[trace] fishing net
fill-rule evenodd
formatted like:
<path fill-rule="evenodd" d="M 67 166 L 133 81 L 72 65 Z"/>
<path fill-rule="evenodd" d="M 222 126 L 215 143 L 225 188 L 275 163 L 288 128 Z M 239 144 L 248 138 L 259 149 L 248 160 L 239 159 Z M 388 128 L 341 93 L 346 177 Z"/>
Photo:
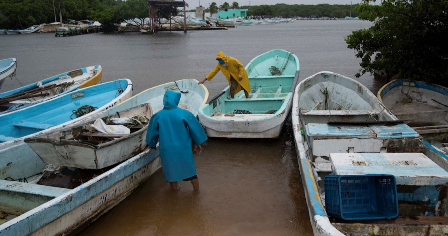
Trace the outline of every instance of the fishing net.
<path fill-rule="evenodd" d="M 271 75 L 275 76 L 277 75 L 281 75 L 282 73 L 277 67 L 273 66 L 272 66 L 269 68 Z"/>
<path fill-rule="evenodd" d="M 86 105 L 82 106 L 76 110 L 71 111 L 74 113 L 70 116 L 71 119 L 75 119 L 73 117 L 74 115 L 76 119 L 77 118 L 89 113 L 97 109 L 97 107 L 94 107 L 89 105 Z"/>

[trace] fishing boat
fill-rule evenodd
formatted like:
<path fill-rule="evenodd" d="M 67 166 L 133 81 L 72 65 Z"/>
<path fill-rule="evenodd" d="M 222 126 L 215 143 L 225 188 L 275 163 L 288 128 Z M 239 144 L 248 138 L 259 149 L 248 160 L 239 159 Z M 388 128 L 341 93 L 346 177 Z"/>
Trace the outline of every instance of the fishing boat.
<path fill-rule="evenodd" d="M 16 58 L 10 58 L 6 59 L 0 60 L 0 89 L 5 79 L 14 75 L 17 67 L 17 63 Z"/>
<path fill-rule="evenodd" d="M 382 87 L 379 91 L 377 96 L 389 110 L 399 118 L 408 121 L 410 126 L 446 125 L 448 125 L 448 88 L 441 86 L 418 81 L 400 80 L 393 80 Z"/>
<path fill-rule="evenodd" d="M 41 158 L 45 163 L 63 166 L 90 169 L 101 169 L 125 160 L 146 148 L 146 132 L 149 119 L 152 114 L 152 107 L 157 111 L 163 108 L 163 99 L 166 89 L 182 91 L 179 107 L 189 110 L 196 114 L 198 109 L 208 98 L 208 94 L 204 86 L 198 85 L 196 80 L 181 80 L 158 86 L 145 91 L 137 95 L 128 102 L 124 102 L 118 109 L 109 116 L 102 118 L 105 122 L 105 125 L 96 119 L 73 128 L 56 131 L 48 134 L 26 139 L 25 140 Z M 99 126 L 100 130 L 104 125 L 108 129 L 108 124 L 113 125 L 122 124 L 128 126 L 129 132 L 123 132 L 121 127 L 115 132 L 104 132 L 99 133 L 95 127 Z M 129 108 L 122 111 L 120 110 L 127 104 Z M 138 104 L 131 102 L 139 100 Z M 109 128 L 113 129 L 114 125 Z"/>
<path fill-rule="evenodd" d="M 442 158 L 432 151 L 426 146 L 418 133 L 395 116 L 364 86 L 353 79 L 331 72 L 324 71 L 313 75 L 300 82 L 294 92 L 292 115 L 296 151 L 312 227 L 315 235 L 442 235 L 448 228 L 445 203 L 447 199 L 448 177 L 447 169 L 437 164 Z"/>
<path fill-rule="evenodd" d="M 62 168 L 45 164 L 26 142 L 0 151 L 0 165 L 3 170 L 0 174 L 0 195 L 5 198 L 0 198 L 0 209 L 5 219 L 0 226 L 0 235 L 60 235 L 75 234 L 127 197 L 137 187 L 161 167 L 158 150 L 146 149 L 126 160 L 110 167 L 99 170 L 83 170 L 76 168 Z M 196 115 L 201 105 L 205 103 L 208 98 L 208 90 L 202 85 L 198 85 L 198 80 L 179 80 L 151 88 L 138 94 L 116 106 L 102 112 L 98 117 L 106 117 L 130 108 L 148 103 L 155 111 L 163 108 L 163 95 L 166 89 L 181 91 L 181 106 Z"/>
<path fill-rule="evenodd" d="M 82 123 L 99 113 L 114 106 L 132 96 L 132 84 L 130 80 L 126 79 L 121 79 L 70 92 L 53 99 L 39 103 L 11 113 L 5 113 L 0 115 L 0 149 L 23 142 L 23 139 L 49 133 L 70 126 Z"/>
<path fill-rule="evenodd" d="M 0 112 L 10 112 L 15 111 L 24 107 L 32 105 L 42 101 L 51 99 L 63 94 L 79 89 L 86 88 L 96 84 L 102 79 L 102 68 L 100 65 L 96 65 L 74 70 L 53 76 L 49 78 L 30 84 L 8 91 L 0 93 Z"/>
<path fill-rule="evenodd" d="M 276 49 L 262 54 L 251 60 L 245 67 L 249 77 L 250 85 L 252 90 L 246 100 L 244 90 L 234 95 L 234 99 L 230 99 L 230 91 L 228 86 L 207 104 L 201 107 L 199 114 L 199 119 L 209 137 L 246 138 L 275 138 L 279 136 L 286 118 L 290 112 L 292 101 L 293 92 L 299 76 L 299 60 L 295 54 L 280 49 Z"/>

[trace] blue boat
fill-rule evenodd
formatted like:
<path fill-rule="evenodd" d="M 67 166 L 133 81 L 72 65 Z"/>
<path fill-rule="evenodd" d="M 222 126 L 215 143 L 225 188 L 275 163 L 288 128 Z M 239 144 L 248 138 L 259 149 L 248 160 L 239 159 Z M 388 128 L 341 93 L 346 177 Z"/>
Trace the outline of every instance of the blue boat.
<path fill-rule="evenodd" d="M 2 170 L 0 174 L 0 210 L 3 214 L 5 220 L 0 220 L 0 235 L 60 235 L 75 234 L 127 197 L 137 187 L 161 167 L 158 150 L 147 149 L 116 165 L 100 170 L 80 170 L 70 171 L 71 168 L 65 168 L 61 171 L 60 167 L 45 164 L 26 142 L 15 146 L 0 150 L 0 166 Z M 149 104 L 154 112 L 163 108 L 163 97 L 165 90 L 169 89 L 182 92 L 181 107 L 190 111 L 196 115 L 199 107 L 205 103 L 208 97 L 208 92 L 204 85 L 198 85 L 198 80 L 180 80 L 153 87 L 138 94 L 116 106 L 102 112 L 98 117 L 106 117 L 137 106 Z M 65 179 L 75 180 L 80 178 L 68 175 L 75 171 L 91 177 L 84 178 L 75 185 L 67 186 L 67 183 L 56 185 L 50 182 L 48 176 L 59 176 L 63 172 Z"/>
<path fill-rule="evenodd" d="M 259 55 L 250 61 L 245 67 L 248 74 L 251 90 L 249 98 L 245 98 L 243 90 L 234 95 L 234 99 L 230 99 L 230 91 L 228 86 L 207 104 L 201 107 L 198 117 L 201 123 L 204 127 L 209 137 L 246 138 L 277 138 L 280 134 L 284 123 L 291 109 L 293 92 L 298 80 L 300 70 L 299 59 L 293 53 L 279 49 L 275 49 Z"/>
<path fill-rule="evenodd" d="M 48 100 L 69 92 L 94 85 L 101 81 L 102 75 L 102 67 L 99 65 L 95 65 L 70 71 L 53 76 L 49 78 L 14 89 L 0 93 L 0 112 L 11 112 L 35 104 L 44 100 Z"/>
<path fill-rule="evenodd" d="M 51 100 L 42 102 L 11 113 L 0 114 L 0 149 L 23 142 L 23 139 L 48 133 L 71 125 L 75 125 L 86 120 L 132 96 L 132 84 L 130 80 L 126 79 L 122 79 L 105 83 L 68 93 Z M 80 110 L 84 112 L 85 108 L 95 108 L 95 110 L 85 115 L 78 117 L 74 112 Z"/>
<path fill-rule="evenodd" d="M 10 58 L 6 59 L 0 60 L 0 90 L 1 88 L 3 83 L 6 78 L 14 75 L 17 67 L 17 63 L 16 58 Z"/>
<path fill-rule="evenodd" d="M 300 82 L 294 92 L 292 119 L 297 156 L 312 227 L 315 235 L 443 235 L 448 231 L 447 216 L 447 206 L 448 172 L 447 160 L 423 140 L 416 131 L 401 121 L 384 106 L 365 86 L 354 80 L 339 74 L 324 71 L 311 76 Z M 336 178 L 346 182 L 334 182 Z M 389 190 L 383 191 L 386 186 Z"/>

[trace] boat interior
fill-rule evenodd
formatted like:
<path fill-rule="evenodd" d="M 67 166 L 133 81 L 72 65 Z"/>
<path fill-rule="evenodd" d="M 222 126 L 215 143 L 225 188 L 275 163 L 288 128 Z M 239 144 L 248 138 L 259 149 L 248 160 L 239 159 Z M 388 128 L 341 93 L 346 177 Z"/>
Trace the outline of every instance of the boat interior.
<path fill-rule="evenodd" d="M 294 80 L 294 76 L 278 76 L 274 77 L 270 76 L 260 76 L 262 77 L 250 78 L 251 90 L 249 94 L 249 98 L 245 97 L 244 91 L 238 92 L 232 100 L 228 90 L 222 93 L 215 99 L 213 99 L 209 102 L 210 106 L 207 106 L 204 110 L 205 114 L 216 118 L 227 119 L 233 119 L 238 118 L 245 119 L 250 117 L 255 118 L 270 117 L 282 108 L 285 99 L 289 99 L 291 96 L 291 86 Z"/>
<path fill-rule="evenodd" d="M 424 232 L 428 230 L 427 225 L 448 225 L 447 215 L 448 173 L 446 167 L 437 164 L 440 158 L 436 155 L 430 155 L 430 148 L 424 144 L 423 139 L 416 131 L 389 113 L 381 105 L 377 100 L 370 97 L 362 87 L 335 76 L 336 83 L 329 82 L 327 78 L 332 75 L 324 74 L 306 82 L 299 89 L 299 117 L 300 131 L 302 135 L 305 154 L 311 165 L 310 173 L 313 177 L 324 208 L 328 199 L 326 192 L 327 180 L 336 175 L 366 175 L 386 174 L 395 176 L 396 182 L 396 196 L 398 207 L 398 217 L 384 215 L 385 210 L 379 211 L 383 197 L 373 195 L 365 189 L 367 185 L 354 181 L 349 188 L 340 190 L 341 197 L 347 205 L 341 207 L 339 216 L 329 215 L 331 223 L 342 232 L 350 232 L 355 235 L 370 232 L 380 235 L 401 235 L 405 232 Z M 341 211 L 346 213 L 345 217 L 354 217 L 351 219 L 343 218 Z M 331 211 L 326 207 L 327 213 Z M 412 224 L 411 228 L 405 227 Z"/>

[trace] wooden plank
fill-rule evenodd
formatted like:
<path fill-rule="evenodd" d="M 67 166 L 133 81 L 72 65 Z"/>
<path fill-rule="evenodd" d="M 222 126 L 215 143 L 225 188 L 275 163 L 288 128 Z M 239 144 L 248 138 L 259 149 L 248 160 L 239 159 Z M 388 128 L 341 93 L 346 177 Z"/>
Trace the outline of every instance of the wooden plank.
<path fill-rule="evenodd" d="M 119 138 L 124 137 L 129 135 L 127 134 L 111 134 L 95 133 L 81 133 L 80 136 L 93 137 L 110 138 Z"/>

